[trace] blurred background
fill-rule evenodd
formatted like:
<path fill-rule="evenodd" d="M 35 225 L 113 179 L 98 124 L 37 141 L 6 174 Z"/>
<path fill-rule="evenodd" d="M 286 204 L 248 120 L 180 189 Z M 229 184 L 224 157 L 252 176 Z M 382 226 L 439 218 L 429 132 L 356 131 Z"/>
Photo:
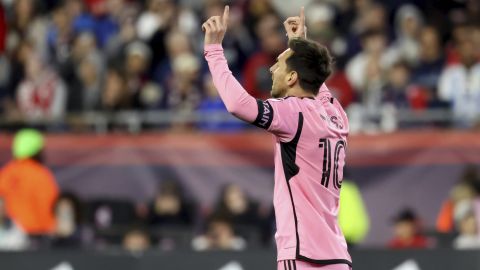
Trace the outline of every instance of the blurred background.
<path fill-rule="evenodd" d="M 250 94 L 257 98 L 268 98 L 271 85 L 270 67 L 288 44 L 282 23 L 289 16 L 297 15 L 301 6 L 305 6 L 308 37 L 328 47 L 335 59 L 334 71 L 326 83 L 348 113 L 351 128 L 339 220 L 352 252 L 355 269 L 479 269 L 480 221 L 480 2 L 476 0 L 300 0 L 294 1 L 260 0 L 0 0 L 0 251 L 0 268 L 5 269 L 162 269 L 275 269 L 274 218 L 272 202 L 273 182 L 273 145 L 271 136 L 237 120 L 227 113 L 213 85 L 203 54 L 203 35 L 200 26 L 209 16 L 221 14 L 226 3 L 230 5 L 230 24 L 223 45 L 230 69 Z"/>

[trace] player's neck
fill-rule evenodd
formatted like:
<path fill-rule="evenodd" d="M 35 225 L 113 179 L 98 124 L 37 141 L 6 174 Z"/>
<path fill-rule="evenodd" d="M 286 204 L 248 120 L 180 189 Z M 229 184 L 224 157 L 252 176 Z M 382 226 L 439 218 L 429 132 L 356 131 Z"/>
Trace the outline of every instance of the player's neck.
<path fill-rule="evenodd" d="M 314 94 L 308 91 L 306 91 L 299 87 L 292 87 L 287 91 L 286 96 L 291 96 L 303 98 L 301 97 L 313 97 L 314 99 L 315 95 Z"/>

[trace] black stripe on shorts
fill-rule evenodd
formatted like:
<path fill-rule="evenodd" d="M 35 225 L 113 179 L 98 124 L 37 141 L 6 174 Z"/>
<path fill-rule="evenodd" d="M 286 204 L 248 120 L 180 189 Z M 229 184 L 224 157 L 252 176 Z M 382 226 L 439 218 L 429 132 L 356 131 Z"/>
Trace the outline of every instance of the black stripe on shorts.
<path fill-rule="evenodd" d="M 284 270 L 296 270 L 296 264 L 295 260 L 285 260 L 283 261 L 284 265 Z M 288 268 L 287 266 L 288 264 Z"/>

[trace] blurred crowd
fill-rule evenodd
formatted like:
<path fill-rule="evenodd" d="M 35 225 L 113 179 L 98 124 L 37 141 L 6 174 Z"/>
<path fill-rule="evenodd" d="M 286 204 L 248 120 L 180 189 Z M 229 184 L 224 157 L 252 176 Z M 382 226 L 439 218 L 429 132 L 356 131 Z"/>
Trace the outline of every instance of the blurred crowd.
<path fill-rule="evenodd" d="M 274 220 L 270 211 L 264 211 L 236 184 L 227 185 L 219 195 L 217 204 L 211 209 L 203 209 L 186 197 L 177 181 L 167 179 L 161 183 L 154 199 L 147 204 L 135 204 L 128 200 L 116 199 L 102 199 L 83 201 L 72 193 L 58 191 L 50 197 L 36 198 L 51 207 L 43 208 L 23 204 L 23 211 L 30 211 L 30 216 L 36 219 L 34 223 L 18 210 L 19 201 L 11 198 L 3 191 L 4 197 L 0 196 L 0 250 L 55 249 L 122 249 L 134 252 L 140 252 L 150 249 L 156 249 L 164 251 L 192 249 L 197 251 L 218 250 L 244 250 L 248 247 L 273 247 Z M 16 196 L 24 192 L 16 191 Z"/>
<path fill-rule="evenodd" d="M 273 236 L 275 229 L 275 217 L 272 205 L 263 205 L 252 199 L 238 183 L 228 183 L 218 192 L 218 196 L 214 205 L 208 206 L 196 201 L 186 193 L 178 179 L 167 178 L 160 180 L 153 199 L 147 202 L 135 202 L 120 198 L 99 198 L 81 199 L 77 194 L 60 189 L 54 175 L 44 162 L 44 136 L 36 129 L 24 129 L 16 133 L 12 146 L 13 159 L 0 169 L 0 250 L 73 249 L 122 249 L 136 253 L 151 249 L 165 250 L 192 249 L 196 251 L 221 250 L 241 251 L 247 248 L 274 248 Z M 368 232 L 369 226 L 368 216 L 359 191 L 354 183 L 345 180 L 339 220 L 349 244 L 353 246 L 361 242 Z"/>
<path fill-rule="evenodd" d="M 444 201 L 437 216 L 437 221 L 435 227 L 429 228 L 425 226 L 424 221 L 421 216 L 416 213 L 414 208 L 407 207 L 403 209 L 394 216 L 392 222 L 392 228 L 393 236 L 388 245 L 389 248 L 396 249 L 420 249 L 440 247 L 441 248 L 452 248 L 460 250 L 480 249 L 480 174 L 478 168 L 474 165 L 467 165 L 457 183 L 452 186 L 448 197 Z"/>
<path fill-rule="evenodd" d="M 73 192 L 61 189 L 55 176 L 44 162 L 45 144 L 43 135 L 35 129 L 23 129 L 14 136 L 12 147 L 13 158 L 0 169 L 0 250 L 53 249 L 122 249 L 136 253 L 152 249 L 166 251 L 182 249 L 189 249 L 197 251 L 222 250 L 240 251 L 249 248 L 274 248 L 275 218 L 273 206 L 261 204 L 249 196 L 239 183 L 231 182 L 218 191 L 215 204 L 209 205 L 196 201 L 182 186 L 182 180 L 170 177 L 159 179 L 154 196 L 149 202 L 136 202 L 118 197 L 81 198 Z M 477 165 L 468 165 L 459 179 L 452 187 L 449 195 L 440 207 L 436 226 L 426 227 L 423 218 L 416 213 L 413 205 L 400 210 L 391 220 L 392 238 L 384 247 L 393 249 L 432 248 L 480 249 L 480 172 Z M 361 246 L 370 229 L 370 217 L 359 188 L 350 177 L 349 170 L 345 169 L 338 216 L 339 225 L 350 248 Z"/>
<path fill-rule="evenodd" d="M 74 193 L 60 190 L 54 175 L 44 162 L 44 139 L 41 133 L 33 129 L 23 129 L 15 135 L 12 147 L 13 159 L 0 169 L 0 250 L 51 249 L 120 248 L 133 252 L 141 252 L 151 248 L 163 250 L 183 249 L 206 250 L 243 250 L 247 247 L 273 246 L 274 218 L 272 206 L 263 207 L 248 196 L 246 192 L 236 183 L 227 184 L 218 194 L 217 202 L 212 206 L 208 207 L 194 201 L 184 191 L 178 179 L 163 179 L 159 183 L 153 199 L 148 202 L 137 203 L 121 198 L 102 198 L 83 200 Z"/>
<path fill-rule="evenodd" d="M 427 110 L 444 109 L 450 117 L 432 117 L 427 126 L 449 126 L 472 128 L 477 126 L 480 113 L 480 23 L 480 3 L 475 0 L 439 2 L 432 0 L 414 1 L 415 5 L 406 0 L 375 1 L 371 0 L 304 0 L 293 3 L 277 0 L 62 0 L 1 0 L 0 5 L 0 104 L 3 123 L 68 120 L 81 126 L 82 120 L 71 116 L 89 112 L 109 113 L 128 110 L 144 112 L 167 111 L 180 118 L 171 125 L 183 128 L 198 128 L 206 130 L 220 130 L 244 128 L 237 122 L 207 121 L 193 124 L 188 116 L 204 113 L 226 112 L 215 90 L 203 57 L 203 34 L 200 28 L 202 21 L 211 16 L 221 14 L 225 3 L 231 6 L 231 19 L 223 46 L 231 69 L 250 94 L 258 98 L 268 98 L 271 85 L 270 68 L 278 54 L 286 48 L 286 37 L 281 23 L 287 16 L 297 15 L 300 5 L 306 6 L 306 22 L 309 37 L 327 46 L 335 57 L 335 71 L 326 83 L 349 113 L 352 132 L 384 130 L 388 131 L 411 126 L 402 122 L 400 112 L 420 113 Z"/>

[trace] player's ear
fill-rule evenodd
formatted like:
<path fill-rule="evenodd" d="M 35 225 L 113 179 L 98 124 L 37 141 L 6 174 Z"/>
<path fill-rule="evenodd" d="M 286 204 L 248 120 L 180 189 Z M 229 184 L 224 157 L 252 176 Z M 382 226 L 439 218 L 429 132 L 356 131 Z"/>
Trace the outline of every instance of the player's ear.
<path fill-rule="evenodd" d="M 287 85 L 291 87 L 291 86 L 295 85 L 295 84 L 298 80 L 298 73 L 296 71 L 292 71 L 288 73 L 286 77 Z"/>

